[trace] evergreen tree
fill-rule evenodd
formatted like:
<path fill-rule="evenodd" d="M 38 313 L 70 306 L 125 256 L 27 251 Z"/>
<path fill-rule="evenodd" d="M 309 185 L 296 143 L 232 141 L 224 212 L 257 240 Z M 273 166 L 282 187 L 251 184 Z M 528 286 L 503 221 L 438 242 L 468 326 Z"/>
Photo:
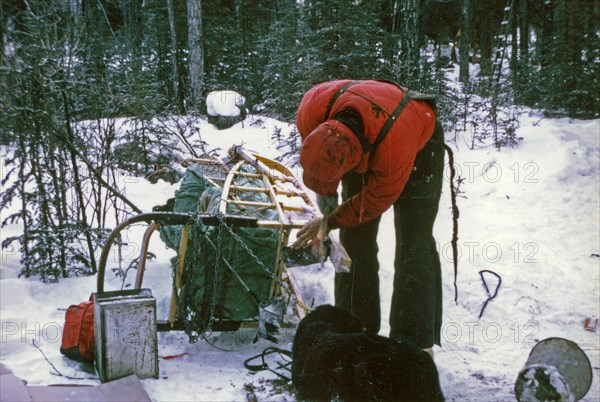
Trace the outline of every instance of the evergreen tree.
<path fill-rule="evenodd" d="M 300 44 L 304 49 L 311 48 L 311 52 L 319 56 L 321 71 L 312 84 L 330 79 L 351 78 L 370 78 L 378 76 L 382 68 L 380 60 L 382 53 L 382 41 L 383 33 L 380 22 L 379 9 L 377 2 L 357 2 L 345 0 L 338 0 L 327 2 L 314 2 L 308 12 L 308 30 L 301 33 Z"/>
<path fill-rule="evenodd" d="M 68 276 L 72 269 L 95 273 L 94 249 L 96 245 L 94 232 L 90 228 L 84 205 L 85 200 L 81 187 L 81 177 L 73 157 L 76 140 L 67 124 L 69 112 L 64 94 L 70 59 L 64 45 L 69 39 L 68 13 L 58 5 L 31 2 L 21 16 L 25 29 L 11 38 L 18 46 L 7 62 L 8 68 L 2 70 L 3 83 L 6 96 L 7 110 L 2 119 L 5 126 L 11 131 L 15 157 L 8 163 L 12 168 L 3 180 L 11 180 L 12 184 L 1 194 L 0 209 L 4 209 L 15 197 L 21 200 L 20 211 L 3 220 L 2 225 L 18 221 L 22 222 L 25 231 L 20 237 L 6 239 L 4 247 L 13 242 L 18 242 L 22 251 L 23 276 L 39 275 L 43 281 L 57 281 L 62 277 Z M 78 200 L 75 204 L 70 204 L 71 199 Z"/>
<path fill-rule="evenodd" d="M 296 4 L 287 1 L 286 7 L 281 7 L 261 45 L 260 52 L 264 54 L 266 58 L 263 75 L 261 81 L 265 83 L 261 103 L 257 108 L 261 113 L 287 121 L 292 121 L 301 98 L 307 87 L 305 80 L 307 75 L 320 67 L 310 64 L 316 57 L 313 53 L 306 54 L 297 41 L 298 33 L 303 22 L 298 18 L 300 11 Z"/>

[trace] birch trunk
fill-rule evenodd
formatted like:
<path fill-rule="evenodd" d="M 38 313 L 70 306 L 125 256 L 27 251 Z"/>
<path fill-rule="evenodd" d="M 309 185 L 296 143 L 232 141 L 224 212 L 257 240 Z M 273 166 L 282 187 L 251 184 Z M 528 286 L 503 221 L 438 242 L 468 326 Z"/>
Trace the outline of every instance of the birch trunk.
<path fill-rule="evenodd" d="M 202 0 L 187 0 L 188 36 L 189 58 L 188 64 L 190 79 L 191 99 L 193 103 L 193 109 L 197 110 L 202 95 L 204 68 L 204 59 L 202 37 L 202 14 L 201 12 Z"/>

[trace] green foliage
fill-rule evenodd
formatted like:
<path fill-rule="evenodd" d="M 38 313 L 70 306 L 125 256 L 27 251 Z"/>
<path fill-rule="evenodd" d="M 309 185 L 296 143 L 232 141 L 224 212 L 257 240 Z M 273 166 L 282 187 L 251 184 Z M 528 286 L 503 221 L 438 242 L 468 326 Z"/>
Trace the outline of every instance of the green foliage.
<path fill-rule="evenodd" d="M 536 63 L 536 57 L 526 61 L 519 64 L 517 71 L 516 93 L 518 103 L 543 110 L 546 115 L 559 117 L 566 116 L 577 118 L 597 118 L 600 114 L 600 65 L 596 62 L 577 63 L 573 62 L 556 62 L 543 67 Z"/>
<path fill-rule="evenodd" d="M 270 27 L 270 31 L 261 44 L 260 51 L 265 55 L 266 61 L 261 82 L 265 83 L 261 103 L 257 108 L 259 112 L 269 116 L 289 121 L 293 120 L 298 105 L 303 94 L 310 86 L 306 81 L 307 77 L 311 72 L 319 69 L 320 65 L 312 65 L 311 61 L 313 57 L 311 48 L 302 49 L 297 39 L 302 22 L 297 19 L 299 9 L 291 9 Z"/>
<path fill-rule="evenodd" d="M 382 55 L 384 33 L 380 26 L 378 2 L 352 2 L 345 0 L 338 0 L 329 2 L 313 2 L 309 5 L 296 5 L 288 7 L 271 26 L 269 33 L 261 44 L 261 49 L 268 56 L 263 75 L 263 81 L 266 85 L 263 92 L 263 106 L 268 115 L 291 121 L 304 92 L 314 85 L 328 80 L 346 78 L 366 79 L 373 78 L 384 78 L 383 74 L 385 65 Z"/>
<path fill-rule="evenodd" d="M 376 2 L 352 2 L 341 0 L 328 2 L 315 2 L 314 9 L 309 12 L 308 26 L 313 28 L 307 31 L 301 40 L 300 45 L 305 48 L 311 47 L 314 53 L 318 55 L 321 63 L 320 73 L 317 77 L 317 82 L 333 79 L 346 78 L 362 78 L 378 76 L 379 72 L 378 60 L 381 56 L 380 50 L 383 33 L 379 26 Z"/>
<path fill-rule="evenodd" d="M 514 70 L 517 102 L 544 110 L 545 114 L 552 116 L 567 116 L 577 118 L 597 118 L 600 114 L 600 45 L 598 30 L 600 18 L 599 9 L 593 2 L 579 0 L 567 1 L 545 2 L 544 28 L 540 38 L 536 38 L 536 48 L 522 56 Z"/>
<path fill-rule="evenodd" d="M 19 199 L 20 205 L 2 224 L 22 222 L 24 234 L 6 242 L 18 242 L 23 256 L 23 275 L 39 275 L 42 280 L 55 281 L 64 276 L 95 272 L 94 254 L 105 236 L 107 211 L 122 216 L 123 204 L 99 182 L 98 176 L 115 177 L 116 168 L 144 176 L 154 165 L 165 165 L 175 156 L 168 152 L 175 138 L 193 155 L 202 155 L 206 144 L 189 142 L 183 133 L 190 128 L 176 121 L 176 129 L 155 116 L 204 111 L 205 104 L 191 104 L 189 92 L 186 1 L 172 0 L 172 16 L 165 0 L 113 0 L 74 2 L 50 2 L 46 0 L 28 0 L 3 9 L 0 15 L 0 143 L 11 145 L 13 152 L 1 187 L 0 210 Z M 517 145 L 518 103 L 542 109 L 550 115 L 597 119 L 600 108 L 600 52 L 597 7 L 583 0 L 526 3 L 537 43 L 528 50 L 520 48 L 517 62 L 491 78 L 475 77 L 469 83 L 457 84 L 447 81 L 446 60 L 435 56 L 430 42 L 421 48 L 419 66 L 406 66 L 399 43 L 424 43 L 423 39 L 408 38 L 402 28 L 401 2 L 385 0 L 342 0 L 320 1 L 270 0 L 202 0 L 204 65 L 204 93 L 224 89 L 236 90 L 245 96 L 251 112 L 293 122 L 300 99 L 311 86 L 324 81 L 343 78 L 392 80 L 412 89 L 436 95 L 439 116 L 447 133 L 467 131 L 469 147 L 492 146 L 498 148 Z M 493 1 L 482 12 L 480 3 L 474 2 L 475 32 L 485 64 L 511 46 L 499 46 L 498 25 L 504 9 L 505 1 Z M 456 4 L 424 1 L 420 29 L 438 46 L 446 39 L 456 39 Z M 295 132 L 281 143 L 299 145 Z M 439 12 L 449 6 L 455 13 Z"/>

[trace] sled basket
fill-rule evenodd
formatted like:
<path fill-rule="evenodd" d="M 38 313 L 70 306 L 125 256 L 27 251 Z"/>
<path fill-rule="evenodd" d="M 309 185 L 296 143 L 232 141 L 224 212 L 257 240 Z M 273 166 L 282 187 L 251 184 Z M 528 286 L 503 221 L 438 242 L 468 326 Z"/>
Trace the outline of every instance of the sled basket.
<path fill-rule="evenodd" d="M 292 272 L 283 262 L 282 247 L 287 244 L 291 230 L 300 228 L 309 220 L 320 214 L 316 205 L 301 182 L 283 164 L 248 151 L 241 147 L 234 147 L 230 152 L 230 163 L 218 166 L 220 162 L 192 161 L 176 193 L 172 211 L 140 214 L 125 221 L 111 233 L 101 256 L 98 279 L 98 291 L 103 292 L 106 263 L 110 248 L 122 229 L 139 222 L 148 222 L 138 262 L 135 288 L 140 289 L 142 285 L 149 240 L 153 232 L 158 230 L 164 243 L 179 254 L 173 264 L 173 288 L 168 320 L 158 322 L 158 330 L 184 329 L 193 342 L 206 331 L 233 330 L 258 319 L 260 310 L 274 301 L 291 303 L 294 311 L 302 319 L 307 309 Z M 270 321 L 266 327 L 274 328 Z"/>

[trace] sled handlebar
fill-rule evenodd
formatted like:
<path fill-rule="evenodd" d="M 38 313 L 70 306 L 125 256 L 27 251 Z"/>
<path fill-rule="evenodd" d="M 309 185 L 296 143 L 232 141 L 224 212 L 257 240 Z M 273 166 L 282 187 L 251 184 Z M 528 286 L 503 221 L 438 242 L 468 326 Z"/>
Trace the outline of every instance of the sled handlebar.
<path fill-rule="evenodd" d="M 193 214 L 166 212 L 153 212 L 136 215 L 124 221 L 114 228 L 108 237 L 101 253 L 98 270 L 97 285 L 98 292 L 103 292 L 106 266 L 111 247 L 122 230 L 134 224 L 142 222 L 163 224 L 166 225 L 185 225 L 191 222 L 201 223 L 210 226 L 215 226 L 223 222 L 229 226 L 237 227 L 254 228 L 260 227 L 258 219 L 251 217 L 230 215 L 198 214 Z"/>

